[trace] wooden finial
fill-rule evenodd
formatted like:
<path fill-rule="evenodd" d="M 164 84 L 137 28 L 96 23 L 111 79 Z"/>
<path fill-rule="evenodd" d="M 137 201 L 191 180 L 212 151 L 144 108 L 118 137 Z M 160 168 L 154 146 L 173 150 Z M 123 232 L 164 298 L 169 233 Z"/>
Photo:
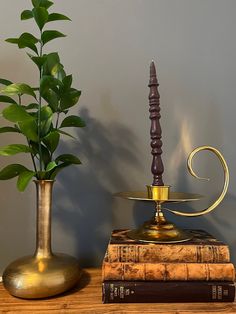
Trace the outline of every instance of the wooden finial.
<path fill-rule="evenodd" d="M 150 65 L 150 76 L 149 85 L 150 89 L 149 98 L 149 104 L 150 108 L 149 108 L 151 124 L 150 134 L 151 136 L 151 142 L 150 144 L 152 149 L 151 152 L 153 156 L 152 164 L 151 169 L 153 176 L 153 181 L 152 186 L 163 186 L 164 184 L 162 179 L 162 175 L 164 171 L 163 163 L 161 157 L 162 151 L 161 146 L 162 148 L 162 143 L 161 138 L 162 132 L 159 120 L 161 116 L 160 113 L 160 96 L 158 90 L 158 86 L 159 86 L 156 75 L 156 70 L 155 65 L 153 60 Z"/>

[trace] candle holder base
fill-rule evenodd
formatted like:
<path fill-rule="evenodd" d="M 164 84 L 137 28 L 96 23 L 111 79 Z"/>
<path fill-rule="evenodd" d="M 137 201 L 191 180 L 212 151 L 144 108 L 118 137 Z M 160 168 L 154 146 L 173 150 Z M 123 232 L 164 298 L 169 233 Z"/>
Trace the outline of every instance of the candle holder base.
<path fill-rule="evenodd" d="M 163 216 L 157 220 L 155 216 L 151 221 L 146 221 L 140 228 L 132 230 L 127 234 L 131 239 L 141 241 L 139 242 L 160 243 L 173 243 L 184 242 L 192 239 L 192 235 L 188 232 L 184 231 L 177 227 L 172 223 L 165 220 L 164 216 Z"/>

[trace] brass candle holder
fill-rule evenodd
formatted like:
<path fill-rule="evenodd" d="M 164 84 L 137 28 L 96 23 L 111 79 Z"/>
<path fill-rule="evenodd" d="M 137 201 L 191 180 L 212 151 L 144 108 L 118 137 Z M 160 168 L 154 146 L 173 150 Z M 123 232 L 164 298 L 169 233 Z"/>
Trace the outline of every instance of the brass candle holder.
<path fill-rule="evenodd" d="M 194 217 L 204 215 L 215 209 L 222 201 L 227 191 L 229 182 L 229 172 L 227 164 L 223 156 L 216 148 L 209 146 L 202 146 L 195 149 L 190 153 L 187 162 L 188 169 L 191 175 L 198 179 L 205 180 L 209 179 L 199 177 L 194 171 L 192 165 L 193 157 L 199 152 L 205 150 L 213 152 L 218 158 L 222 166 L 224 173 L 224 182 L 222 190 L 218 198 L 209 206 L 207 208 L 197 212 L 190 213 L 167 208 L 163 208 L 163 204 L 174 203 L 179 203 L 199 200 L 202 196 L 198 194 L 172 192 L 169 185 L 164 185 L 162 177 L 164 170 L 163 162 L 161 157 L 162 153 L 162 142 L 161 138 L 162 132 L 160 124 L 160 96 L 158 90 L 158 86 L 159 86 L 156 75 L 155 63 L 152 61 L 150 68 L 150 80 L 148 85 L 150 89 L 149 98 L 149 108 L 151 124 L 150 134 L 151 136 L 151 152 L 153 156 L 151 170 L 153 177 L 153 181 L 152 185 L 147 185 L 147 190 L 142 192 L 138 191 L 134 192 L 124 192 L 118 193 L 115 195 L 123 198 L 138 201 L 144 201 L 153 202 L 155 205 L 155 213 L 151 220 L 145 222 L 142 226 L 137 229 L 132 230 L 127 234 L 131 238 L 142 242 L 163 243 L 176 243 L 190 240 L 192 237 L 189 233 L 179 228 L 174 224 L 166 220 L 162 210 L 166 210 L 176 215 L 190 217 Z"/>

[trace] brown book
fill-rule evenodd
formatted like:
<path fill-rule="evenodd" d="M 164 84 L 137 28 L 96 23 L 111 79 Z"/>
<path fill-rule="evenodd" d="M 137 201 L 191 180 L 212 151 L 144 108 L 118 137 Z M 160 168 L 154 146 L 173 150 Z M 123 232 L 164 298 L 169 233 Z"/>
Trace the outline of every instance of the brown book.
<path fill-rule="evenodd" d="M 103 281 L 108 280 L 128 280 L 159 281 L 234 281 L 235 277 L 235 272 L 233 263 L 121 263 L 111 263 L 107 261 L 105 256 L 102 266 L 102 277 Z"/>
<path fill-rule="evenodd" d="M 232 282 L 208 282 L 204 281 L 190 282 L 172 282 L 144 281 L 104 281 L 102 286 L 103 290 L 103 303 L 131 303 L 164 302 L 217 302 L 233 302 L 235 298 L 235 284 Z"/>
<path fill-rule="evenodd" d="M 115 230 L 112 232 L 107 251 L 107 258 L 110 263 L 117 262 L 128 262 L 141 263 L 150 262 L 154 263 L 165 262 L 172 262 L 176 263 L 180 262 L 203 263 L 225 263 L 230 262 L 230 258 L 229 247 L 224 243 L 218 240 L 208 233 L 201 230 L 188 230 L 193 236 L 192 240 L 185 242 L 170 244 L 164 244 L 142 243 L 131 239 L 126 235 L 129 230 Z"/>

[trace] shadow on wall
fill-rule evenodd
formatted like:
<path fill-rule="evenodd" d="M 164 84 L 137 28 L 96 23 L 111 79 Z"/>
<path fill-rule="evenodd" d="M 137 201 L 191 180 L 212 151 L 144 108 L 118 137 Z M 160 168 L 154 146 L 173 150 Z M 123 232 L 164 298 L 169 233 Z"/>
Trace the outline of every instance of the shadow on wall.
<path fill-rule="evenodd" d="M 130 167 L 137 167 L 139 163 L 135 153 L 136 149 L 135 142 L 135 137 L 133 133 L 123 125 L 115 121 L 110 124 L 104 125 L 97 120 L 91 117 L 88 110 L 84 109 L 80 112 L 87 125 L 86 129 L 78 129 L 78 135 L 79 141 L 73 145 L 64 142 L 60 148 L 64 152 L 69 152 L 79 156 L 84 164 L 80 166 L 72 166 L 58 176 L 57 183 L 54 193 L 54 217 L 67 235 L 69 234 L 74 239 L 76 248 L 74 254 L 79 258 L 81 266 L 96 266 L 100 264 L 104 255 L 112 227 L 112 206 L 113 198 L 112 193 L 119 191 L 127 187 L 130 178 L 122 170 L 122 163 L 126 164 Z"/>

